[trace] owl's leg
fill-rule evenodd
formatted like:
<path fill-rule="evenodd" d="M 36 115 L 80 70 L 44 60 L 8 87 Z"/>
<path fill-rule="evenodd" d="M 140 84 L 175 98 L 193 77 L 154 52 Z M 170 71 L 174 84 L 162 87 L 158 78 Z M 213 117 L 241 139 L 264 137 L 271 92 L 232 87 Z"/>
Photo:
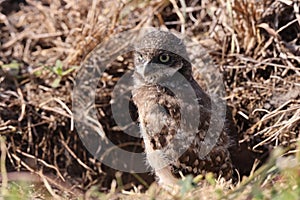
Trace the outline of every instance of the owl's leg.
<path fill-rule="evenodd" d="M 158 184 L 164 189 L 168 191 L 172 194 L 174 195 L 178 193 L 180 189 L 179 185 L 178 184 L 179 180 L 172 175 L 171 171 L 169 166 L 167 166 L 163 168 L 155 171 L 155 173 L 158 179 Z"/>
<path fill-rule="evenodd" d="M 174 194 L 178 192 L 179 188 L 178 184 L 177 184 L 179 180 L 173 176 L 172 171 L 171 173 L 171 168 L 167 160 L 163 155 L 162 151 L 158 150 L 148 149 L 148 153 L 146 149 L 146 151 L 148 164 L 149 164 L 155 173 L 156 176 L 158 180 L 158 184 L 170 192 L 174 193 Z"/>
<path fill-rule="evenodd" d="M 155 170 L 156 177 L 157 176 L 159 179 L 159 184 L 162 185 L 176 185 L 178 183 L 178 179 L 175 178 L 171 172 L 170 168 L 171 167 L 167 166 L 161 169 L 157 170 Z"/>

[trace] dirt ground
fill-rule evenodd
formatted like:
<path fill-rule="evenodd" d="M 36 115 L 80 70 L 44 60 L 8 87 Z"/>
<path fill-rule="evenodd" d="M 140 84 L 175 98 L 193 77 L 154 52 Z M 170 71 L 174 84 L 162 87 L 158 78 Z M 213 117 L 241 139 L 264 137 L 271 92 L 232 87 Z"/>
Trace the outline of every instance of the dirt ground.
<path fill-rule="evenodd" d="M 263 164 L 268 154 L 278 146 L 284 147 L 286 154 L 294 154 L 297 150 L 296 144 L 299 139 L 300 125 L 300 4 L 297 0 L 259 1 L 188 0 L 184 1 L 166 0 L 144 1 L 137 0 L 121 1 L 111 1 L 91 0 L 84 1 L 68 0 L 0 0 L 0 117 L 1 161 L 5 166 L 9 181 L 23 179 L 44 186 L 38 194 L 46 193 L 53 197 L 69 198 L 87 193 L 95 189 L 100 192 L 145 191 L 154 180 L 153 175 L 148 173 L 140 174 L 120 172 L 102 164 L 90 154 L 82 143 L 76 130 L 72 125 L 72 94 L 75 79 L 85 58 L 97 45 L 119 33 L 148 26 L 178 31 L 199 42 L 206 48 L 218 70 L 223 76 L 226 93 L 225 98 L 230 108 L 239 134 L 240 144 L 251 151 L 251 156 L 260 160 L 259 165 Z M 127 147 L 137 152 L 143 151 L 140 139 L 130 137 L 117 127 L 112 115 L 110 103 L 114 87 L 121 76 L 132 68 L 132 57 L 126 54 L 114 61 L 103 76 L 97 89 L 96 105 L 100 122 L 107 137 L 117 145 L 133 142 L 133 146 Z M 251 161 L 241 166 L 248 172 L 253 168 Z M 2 186 L 4 181 L 3 170 L 1 174 Z"/>

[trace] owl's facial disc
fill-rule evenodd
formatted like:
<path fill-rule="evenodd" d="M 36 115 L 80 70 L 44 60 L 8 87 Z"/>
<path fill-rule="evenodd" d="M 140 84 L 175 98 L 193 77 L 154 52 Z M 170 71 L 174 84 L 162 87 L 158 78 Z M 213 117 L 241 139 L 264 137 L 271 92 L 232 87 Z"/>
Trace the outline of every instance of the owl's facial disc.
<path fill-rule="evenodd" d="M 182 63 L 180 60 L 176 59 L 174 55 L 170 53 L 166 52 L 162 52 L 153 54 L 153 55 L 145 53 L 146 52 L 136 52 L 135 55 L 135 71 L 143 80 L 145 82 L 149 84 L 155 84 L 169 77 L 171 77 L 182 67 Z"/>

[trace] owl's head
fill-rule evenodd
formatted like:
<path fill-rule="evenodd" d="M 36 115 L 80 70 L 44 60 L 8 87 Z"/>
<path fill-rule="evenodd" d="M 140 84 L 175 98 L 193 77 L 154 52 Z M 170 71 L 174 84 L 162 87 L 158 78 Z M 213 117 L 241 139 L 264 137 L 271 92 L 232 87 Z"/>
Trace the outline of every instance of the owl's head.
<path fill-rule="evenodd" d="M 154 31 L 147 34 L 139 40 L 139 41 L 135 46 L 134 58 L 135 70 L 134 75 L 135 81 L 145 84 L 156 84 L 159 82 L 171 77 L 178 72 L 185 76 L 189 76 L 191 72 L 191 64 L 189 63 L 185 45 L 184 45 L 183 41 L 170 32 L 158 31 Z"/>

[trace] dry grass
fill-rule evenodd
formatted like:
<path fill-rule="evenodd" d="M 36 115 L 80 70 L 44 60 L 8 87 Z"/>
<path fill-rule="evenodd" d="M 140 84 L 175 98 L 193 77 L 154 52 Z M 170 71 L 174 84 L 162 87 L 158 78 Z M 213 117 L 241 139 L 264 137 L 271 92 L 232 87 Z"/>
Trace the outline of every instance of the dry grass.
<path fill-rule="evenodd" d="M 19 1 L 1 0 L 0 5 L 0 101 L 1 169 L 2 195 L 6 193 L 5 188 L 8 181 L 16 181 L 21 177 L 36 180 L 38 189 L 35 198 L 42 193 L 41 198 L 52 196 L 58 198 L 68 198 L 84 195 L 91 198 L 145 198 L 181 199 L 184 195 L 187 199 L 202 197 L 206 199 L 237 196 L 241 199 L 252 198 L 262 199 L 270 197 L 285 188 L 298 192 L 299 180 L 293 180 L 289 183 L 291 175 L 299 174 L 299 167 L 285 170 L 275 165 L 277 155 L 259 171 L 237 187 L 221 181 L 214 182 L 209 179 L 199 188 L 192 188 L 188 191 L 174 196 L 165 192 L 154 183 L 145 194 L 140 192 L 148 188 L 144 185 L 152 184 L 153 178 L 150 174 L 135 175 L 115 171 L 103 165 L 92 157 L 85 149 L 71 123 L 71 92 L 78 67 L 88 53 L 99 43 L 111 36 L 124 31 L 149 25 L 178 30 L 200 42 L 209 49 L 215 62 L 224 76 L 228 104 L 233 110 L 233 115 L 239 131 L 241 142 L 256 152 L 259 157 L 277 146 L 284 147 L 289 154 L 295 154 L 300 130 L 300 6 L 298 1 L 283 0 L 273 1 L 266 0 L 260 1 L 211 0 L 171 1 L 141 1 L 137 0 L 127 1 L 109 1 L 93 0 L 85 1 L 65 0 Z M 131 58 L 124 54 L 124 59 L 115 62 L 107 73 L 112 76 L 106 80 L 110 87 L 102 89 L 98 107 L 103 111 L 100 121 L 108 137 L 112 137 L 118 145 L 129 140 L 126 135 L 115 129 L 111 117 L 109 103 L 113 86 L 122 74 L 115 71 L 122 69 L 123 73 L 130 68 Z M 134 191 L 126 195 L 119 195 L 121 190 Z M 20 191 L 17 186 L 9 186 L 15 191 Z M 272 183 L 279 183 L 276 187 L 271 188 Z M 182 184 L 188 186 L 190 181 Z M 23 173 L 15 175 L 16 171 Z"/>

